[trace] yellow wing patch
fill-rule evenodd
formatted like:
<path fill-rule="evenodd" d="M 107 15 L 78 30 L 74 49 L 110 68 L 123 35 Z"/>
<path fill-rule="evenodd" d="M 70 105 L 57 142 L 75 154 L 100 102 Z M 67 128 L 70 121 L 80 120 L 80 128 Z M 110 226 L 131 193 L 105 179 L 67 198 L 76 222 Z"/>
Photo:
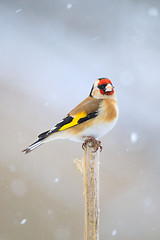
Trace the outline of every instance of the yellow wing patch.
<path fill-rule="evenodd" d="M 70 123 L 66 124 L 59 129 L 58 131 L 61 131 L 74 126 L 78 124 L 79 119 L 83 118 L 87 116 L 86 112 L 83 111 L 83 112 L 76 114 L 73 119 Z"/>

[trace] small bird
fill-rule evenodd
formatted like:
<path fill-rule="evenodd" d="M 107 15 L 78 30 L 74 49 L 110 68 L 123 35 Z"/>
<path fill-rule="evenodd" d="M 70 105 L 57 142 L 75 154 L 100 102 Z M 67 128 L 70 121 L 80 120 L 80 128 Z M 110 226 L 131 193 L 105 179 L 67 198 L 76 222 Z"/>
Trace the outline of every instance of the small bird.
<path fill-rule="evenodd" d="M 75 141 L 84 142 L 83 146 L 90 140 L 97 144 L 97 150 L 100 145 L 100 141 L 96 141 L 108 132 L 113 128 L 117 121 L 118 117 L 118 107 L 115 94 L 114 87 L 111 81 L 107 78 L 98 78 L 93 85 L 91 90 L 89 96 L 78 105 L 74 109 L 68 113 L 66 117 L 53 128 L 40 134 L 37 141 L 32 144 L 27 148 L 22 151 L 28 153 L 30 152 L 44 143 L 57 139 L 67 139 Z"/>

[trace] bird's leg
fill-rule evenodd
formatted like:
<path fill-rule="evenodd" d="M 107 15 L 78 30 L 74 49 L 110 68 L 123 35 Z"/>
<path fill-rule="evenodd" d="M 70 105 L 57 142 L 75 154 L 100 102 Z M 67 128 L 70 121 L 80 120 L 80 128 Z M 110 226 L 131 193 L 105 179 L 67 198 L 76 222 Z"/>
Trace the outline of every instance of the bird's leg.
<path fill-rule="evenodd" d="M 82 143 L 82 147 L 83 151 L 86 147 L 86 145 L 88 142 L 92 143 L 92 144 L 95 149 L 95 153 L 98 149 L 99 147 L 101 152 L 102 150 L 101 141 L 97 141 L 94 137 L 88 136 L 85 140 L 83 144 Z"/>

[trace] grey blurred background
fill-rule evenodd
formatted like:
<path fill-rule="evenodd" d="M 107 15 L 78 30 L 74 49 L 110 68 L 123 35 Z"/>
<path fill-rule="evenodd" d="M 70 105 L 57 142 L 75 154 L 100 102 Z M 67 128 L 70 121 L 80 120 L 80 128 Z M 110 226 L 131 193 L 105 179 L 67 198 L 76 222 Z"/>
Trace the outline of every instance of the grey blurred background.
<path fill-rule="evenodd" d="M 94 81 L 99 77 L 109 77 L 113 82 L 117 95 L 120 112 L 119 120 L 115 128 L 102 139 L 103 150 L 101 154 L 100 177 L 100 239 L 137 240 L 160 240 L 160 151 L 159 142 L 160 130 L 159 126 L 160 118 L 160 77 L 160 0 L 112 0 L 94 0 L 90 1 L 78 0 L 49 0 L 43 1 L 21 0 L 0 0 L 0 105 L 1 109 L 0 130 L 0 240 L 18 240 L 39 239 L 70 240 L 83 239 L 84 211 L 84 206 L 82 176 L 77 171 L 73 161 L 74 157 L 82 158 L 83 154 L 80 143 L 59 140 L 44 145 L 27 156 L 20 151 L 36 140 L 38 134 L 52 127 L 68 113 L 71 109 L 88 95 Z"/>

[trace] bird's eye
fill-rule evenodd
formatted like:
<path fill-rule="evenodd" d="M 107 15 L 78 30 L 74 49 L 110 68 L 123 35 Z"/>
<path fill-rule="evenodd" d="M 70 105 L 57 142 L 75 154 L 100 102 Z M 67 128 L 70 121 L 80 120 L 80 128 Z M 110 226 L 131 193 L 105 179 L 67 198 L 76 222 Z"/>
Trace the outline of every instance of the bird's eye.
<path fill-rule="evenodd" d="M 100 84 L 102 85 L 98 85 L 98 88 L 104 90 L 107 84 Z"/>

